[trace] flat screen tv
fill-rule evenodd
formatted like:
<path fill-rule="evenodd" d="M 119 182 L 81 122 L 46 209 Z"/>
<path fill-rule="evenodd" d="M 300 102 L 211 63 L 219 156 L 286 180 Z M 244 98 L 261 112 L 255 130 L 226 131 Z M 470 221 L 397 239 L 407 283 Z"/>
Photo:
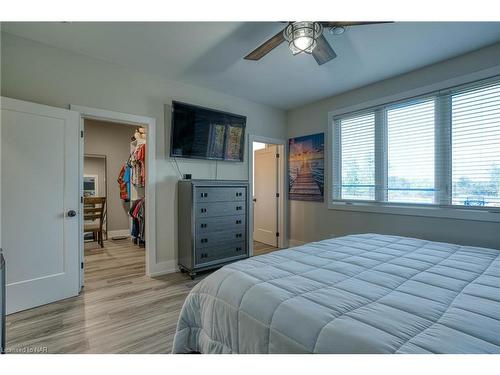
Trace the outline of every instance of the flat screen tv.
<path fill-rule="evenodd" d="M 173 101 L 172 106 L 171 133 L 170 156 L 174 157 L 204 159 L 230 161 L 243 161 L 246 120 L 245 116 L 228 113 L 179 102 Z"/>

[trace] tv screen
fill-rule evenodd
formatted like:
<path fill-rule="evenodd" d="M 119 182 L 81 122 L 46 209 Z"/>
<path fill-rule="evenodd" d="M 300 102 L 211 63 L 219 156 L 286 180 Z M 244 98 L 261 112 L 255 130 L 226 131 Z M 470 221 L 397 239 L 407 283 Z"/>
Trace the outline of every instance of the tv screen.
<path fill-rule="evenodd" d="M 243 161 L 244 143 L 245 137 L 246 117 L 173 101 L 172 106 L 171 140 L 170 157 L 196 158 L 202 159 L 233 161 Z"/>

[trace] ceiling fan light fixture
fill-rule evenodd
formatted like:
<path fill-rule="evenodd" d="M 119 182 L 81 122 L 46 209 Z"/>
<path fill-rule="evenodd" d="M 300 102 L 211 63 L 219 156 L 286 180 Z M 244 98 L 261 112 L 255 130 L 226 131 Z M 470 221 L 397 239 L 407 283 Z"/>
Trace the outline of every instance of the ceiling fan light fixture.
<path fill-rule="evenodd" d="M 288 43 L 293 56 L 303 52 L 311 54 L 317 44 L 317 39 L 322 35 L 323 29 L 322 25 L 318 22 L 304 21 L 297 21 L 299 22 L 294 22 L 288 25 L 283 32 L 284 37 Z"/>

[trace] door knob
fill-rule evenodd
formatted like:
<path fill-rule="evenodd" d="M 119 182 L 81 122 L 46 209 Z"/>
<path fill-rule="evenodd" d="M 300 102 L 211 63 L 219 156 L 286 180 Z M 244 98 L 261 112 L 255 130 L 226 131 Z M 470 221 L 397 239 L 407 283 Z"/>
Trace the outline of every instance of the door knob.
<path fill-rule="evenodd" d="M 67 213 L 68 217 L 75 217 L 77 213 L 76 212 L 75 210 L 69 210 Z"/>
<path fill-rule="evenodd" d="M 253 198 L 253 202 L 256 202 L 258 200 L 255 198 Z"/>

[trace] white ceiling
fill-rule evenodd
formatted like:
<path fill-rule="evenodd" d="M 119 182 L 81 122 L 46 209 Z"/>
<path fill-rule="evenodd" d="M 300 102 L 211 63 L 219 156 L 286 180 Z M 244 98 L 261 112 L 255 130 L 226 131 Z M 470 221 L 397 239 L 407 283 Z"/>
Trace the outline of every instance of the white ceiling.
<path fill-rule="evenodd" d="M 399 23 L 350 27 L 341 37 L 324 33 L 338 55 L 336 59 L 319 67 L 312 56 L 304 55 L 292 56 L 285 42 L 258 62 L 244 60 L 243 56 L 284 27 L 280 22 L 252 22 L 238 23 L 216 22 L 195 22 L 181 23 L 167 22 L 163 23 L 2 23 L 2 30 L 23 37 L 151 73 L 164 76 L 169 79 L 190 83 L 277 107 L 287 109 L 397 75 L 483 47 L 500 41 L 500 23 L 442 22 Z"/>

